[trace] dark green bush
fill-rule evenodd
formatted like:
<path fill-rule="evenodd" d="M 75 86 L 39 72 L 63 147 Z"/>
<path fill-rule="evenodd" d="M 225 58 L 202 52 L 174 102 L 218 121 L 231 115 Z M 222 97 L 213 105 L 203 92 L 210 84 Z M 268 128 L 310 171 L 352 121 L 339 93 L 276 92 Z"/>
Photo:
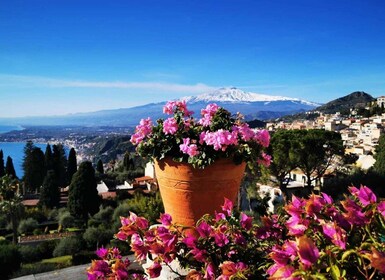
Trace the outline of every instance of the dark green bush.
<path fill-rule="evenodd" d="M 74 265 L 78 265 L 90 263 L 93 261 L 91 260 L 97 259 L 97 257 L 94 251 L 80 251 L 82 252 L 75 253 L 72 257 L 72 264 Z"/>
<path fill-rule="evenodd" d="M 72 255 L 81 251 L 84 247 L 84 242 L 78 237 L 68 237 L 60 240 L 53 252 L 53 256 L 55 257 L 67 255 Z"/>
<path fill-rule="evenodd" d="M 32 234 L 34 230 L 38 228 L 38 223 L 35 219 L 31 218 L 28 218 L 24 220 L 21 220 L 19 225 L 18 227 L 18 231 L 20 234 L 24 234 L 29 235 L 27 234 Z"/>
<path fill-rule="evenodd" d="M 16 271 L 20 268 L 21 260 L 21 256 L 16 245 L 1 245 L 0 248 L 0 269 L 1 267 L 0 279 L 8 279 L 12 272 Z"/>
<path fill-rule="evenodd" d="M 54 257 L 53 256 L 53 252 L 55 248 L 59 242 L 59 240 L 48 240 L 43 242 L 38 245 L 38 248 L 42 257 L 42 259 L 46 259 Z"/>
<path fill-rule="evenodd" d="M 125 256 L 128 255 L 133 254 L 132 250 L 131 252 L 131 246 L 127 243 L 129 242 L 124 242 L 120 240 L 116 239 L 112 239 L 110 242 L 109 248 L 110 247 L 116 247 L 120 249 L 121 255 Z"/>
<path fill-rule="evenodd" d="M 97 228 L 95 227 L 90 227 L 84 232 L 83 237 L 86 242 L 89 249 L 95 249 L 108 244 L 113 237 L 113 236 L 115 232 L 111 229 L 105 229 L 101 226 Z"/>
<path fill-rule="evenodd" d="M 41 253 L 38 247 L 37 246 L 23 245 L 19 245 L 19 248 L 18 248 L 21 255 L 22 264 L 23 263 L 31 263 L 39 261 L 42 259 Z"/>
<path fill-rule="evenodd" d="M 58 269 L 56 264 L 54 263 L 38 263 L 40 262 L 36 263 L 28 264 L 22 266 L 21 269 L 12 274 L 12 278 L 22 277 L 22 276 L 35 274 L 42 273 L 55 270 Z"/>

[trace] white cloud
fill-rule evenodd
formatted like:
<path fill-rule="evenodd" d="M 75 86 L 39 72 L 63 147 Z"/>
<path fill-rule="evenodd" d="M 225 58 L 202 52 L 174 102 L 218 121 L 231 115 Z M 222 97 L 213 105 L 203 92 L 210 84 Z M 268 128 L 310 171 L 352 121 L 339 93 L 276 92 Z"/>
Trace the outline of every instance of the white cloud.
<path fill-rule="evenodd" d="M 190 85 L 174 83 L 152 82 L 134 82 L 112 81 L 93 81 L 75 80 L 57 79 L 45 77 L 0 74 L 0 80 L 2 87 L 36 88 L 99 88 L 132 89 L 141 89 L 157 91 L 162 91 L 186 93 L 200 93 L 212 90 L 216 88 L 205 84 L 201 83 Z"/>

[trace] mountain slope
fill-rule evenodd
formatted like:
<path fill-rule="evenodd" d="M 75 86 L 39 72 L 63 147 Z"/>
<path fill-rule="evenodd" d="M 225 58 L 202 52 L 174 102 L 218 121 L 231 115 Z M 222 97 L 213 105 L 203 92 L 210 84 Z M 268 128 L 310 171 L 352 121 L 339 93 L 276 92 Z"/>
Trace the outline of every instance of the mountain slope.
<path fill-rule="evenodd" d="M 200 110 L 210 103 L 215 103 L 220 106 L 225 108 L 234 114 L 240 112 L 245 116 L 246 120 L 259 119 L 268 119 L 290 114 L 312 110 L 320 104 L 294 98 L 278 96 L 272 96 L 245 92 L 236 88 L 222 88 L 212 92 L 192 97 L 184 97 L 190 110 L 194 111 L 197 118 L 200 114 Z M 162 113 L 162 108 L 166 102 L 152 103 L 141 106 L 112 110 L 107 110 L 90 113 L 84 113 L 50 117 L 33 117 L 3 120 L 0 119 L 0 123 L 16 124 L 21 125 L 69 125 L 92 126 L 132 126 L 137 124 L 141 118 L 150 117 L 154 119 L 167 117 Z"/>
<path fill-rule="evenodd" d="M 331 114 L 338 112 L 349 110 L 351 108 L 361 108 L 366 107 L 367 103 L 371 102 L 375 100 L 371 95 L 362 91 L 357 91 L 350 94 L 340 98 L 331 101 L 315 109 L 316 110 L 324 113 Z"/>

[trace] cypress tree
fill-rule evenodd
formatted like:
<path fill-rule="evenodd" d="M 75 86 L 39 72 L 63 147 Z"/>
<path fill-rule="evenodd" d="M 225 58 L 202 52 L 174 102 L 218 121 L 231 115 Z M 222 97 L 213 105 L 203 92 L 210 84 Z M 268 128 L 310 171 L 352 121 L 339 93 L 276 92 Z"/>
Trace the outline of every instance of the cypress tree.
<path fill-rule="evenodd" d="M 97 169 L 96 167 L 97 172 L 101 173 L 99 174 L 104 174 L 104 170 L 103 163 L 101 159 L 99 159 L 97 163 Z"/>
<path fill-rule="evenodd" d="M 7 175 L 12 178 L 17 178 L 12 159 L 9 155 L 7 158 L 5 170 L 6 175 Z"/>
<path fill-rule="evenodd" d="M 69 152 L 67 168 L 67 181 L 70 185 L 73 176 L 77 170 L 77 165 L 76 152 L 74 148 L 71 148 L 70 152 Z"/>
<path fill-rule="evenodd" d="M 71 215 L 82 220 L 87 221 L 89 213 L 92 215 L 98 212 L 100 203 L 100 198 L 97 191 L 97 185 L 95 175 L 95 171 L 93 167 L 91 162 L 87 161 L 81 163 L 78 170 L 74 175 L 71 183 L 69 189 L 68 204 L 68 208 Z"/>
<path fill-rule="evenodd" d="M 64 148 L 62 144 L 56 144 L 58 145 L 53 145 L 53 168 L 55 172 L 57 179 L 58 179 L 59 187 L 66 187 L 67 185 L 66 170 L 67 162 Z"/>
<path fill-rule="evenodd" d="M 25 151 L 25 156 L 23 164 L 24 172 L 24 185 L 27 192 L 36 192 L 40 190 L 46 174 L 45 158 L 44 154 L 40 148 L 34 146 L 30 149 L 27 147 L 28 143 L 27 143 Z"/>
<path fill-rule="evenodd" d="M 3 156 L 3 152 L 4 151 L 0 150 L 0 178 L 4 176 L 5 174 L 4 160 Z"/>
<path fill-rule="evenodd" d="M 54 170 L 49 170 L 44 180 L 41 191 L 40 196 L 39 205 L 44 206 L 51 209 L 59 206 L 60 198 L 60 191 L 58 186 L 58 182 Z"/>
<path fill-rule="evenodd" d="M 54 169 L 53 162 L 53 156 L 50 144 L 48 143 L 46 147 L 45 154 L 45 163 L 46 169 L 47 171 L 52 170 Z"/>
<path fill-rule="evenodd" d="M 385 176 L 385 134 L 384 134 L 380 136 L 378 144 L 375 149 L 375 153 L 374 157 L 376 161 L 375 162 L 373 166 L 375 172 L 382 176 Z"/>

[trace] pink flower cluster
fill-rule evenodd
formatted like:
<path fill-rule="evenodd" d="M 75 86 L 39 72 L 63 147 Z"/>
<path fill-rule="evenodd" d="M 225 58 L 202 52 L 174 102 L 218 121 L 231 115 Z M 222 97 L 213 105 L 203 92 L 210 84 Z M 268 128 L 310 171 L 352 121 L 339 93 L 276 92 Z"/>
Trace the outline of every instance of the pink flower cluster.
<path fill-rule="evenodd" d="M 95 252 L 101 260 L 93 260 L 91 266 L 87 270 L 87 275 L 89 280 L 111 279 L 142 280 L 146 279 L 142 275 L 134 272 L 130 274 L 129 267 L 131 263 L 127 258 L 123 259 L 118 248 L 101 248 Z"/>
<path fill-rule="evenodd" d="M 182 152 L 189 155 L 191 157 L 193 157 L 199 154 L 198 148 L 196 144 L 190 144 L 190 138 L 183 138 L 183 144 L 180 145 L 180 148 L 181 152 Z"/>
<path fill-rule="evenodd" d="M 213 103 L 214 104 L 208 104 L 206 108 L 201 110 L 201 113 L 202 117 L 199 121 L 199 125 L 200 124 L 205 127 L 207 127 L 211 125 L 211 123 L 212 119 L 217 111 L 218 111 L 219 107 L 217 104 Z"/>
<path fill-rule="evenodd" d="M 348 256 L 345 252 L 350 252 L 349 257 L 364 255 L 366 259 L 371 259 L 370 264 L 363 265 L 361 272 L 371 266 L 380 273 L 385 273 L 385 260 L 378 262 L 379 256 L 385 256 L 385 246 L 373 243 L 378 232 L 385 232 L 383 221 L 379 229 L 376 220 L 384 221 L 385 215 L 384 211 L 385 201 L 378 203 L 375 195 L 366 185 L 359 188 L 353 187 L 349 188 L 353 197 L 346 197 L 341 203 L 341 208 L 333 202 L 332 198 L 326 194 L 318 195 L 312 194 L 309 199 L 301 199 L 293 196 L 291 203 L 284 207 L 289 217 L 284 223 L 288 238 L 279 244 L 272 247 L 269 258 L 275 262 L 267 271 L 272 279 L 303 279 L 299 277 L 291 277 L 296 271 L 303 270 L 306 275 L 313 275 L 313 271 L 318 271 L 326 265 L 337 260 L 342 263 Z M 361 236 L 358 244 L 348 242 L 348 236 L 353 234 L 357 237 Z M 367 242 L 373 245 L 368 252 L 361 244 Z M 321 251 L 331 260 L 320 259 Z M 376 273 L 375 270 L 369 273 Z M 369 241 L 364 241 L 365 237 Z"/>
<path fill-rule="evenodd" d="M 193 113 L 193 112 L 188 110 L 187 108 L 186 101 L 184 100 L 182 101 L 171 101 L 167 102 L 165 106 L 163 108 L 163 113 L 171 115 L 178 111 L 183 113 L 184 116 L 188 117 L 192 115 Z"/>
<path fill-rule="evenodd" d="M 344 199 L 341 204 L 334 203 L 331 197 L 325 194 L 311 196 L 307 199 L 293 197 L 291 202 L 285 207 L 285 213 L 262 217 L 260 227 L 253 223 L 253 218 L 243 213 L 237 215 L 232 202 L 226 199 L 221 212 L 215 213 L 214 217 L 204 216 L 194 228 L 184 231 L 182 226 L 173 224 L 171 216 L 167 214 L 160 215 L 161 225 L 150 227 L 146 219 L 139 217 L 132 213 L 126 218 L 121 218 L 122 226 L 116 237 L 123 241 L 129 241 L 137 260 L 141 261 L 150 256 L 154 263 L 145 271 L 150 278 L 159 277 L 163 264 L 169 264 L 177 258 L 182 264 L 189 264 L 190 271 L 186 279 L 228 280 L 233 279 L 258 279 L 262 274 L 268 279 L 367 279 L 365 275 L 373 275 L 372 279 L 382 279 L 385 273 L 385 246 L 383 240 L 385 233 L 385 201 L 378 202 L 376 195 L 367 187 L 361 186 L 360 188 L 350 187 L 351 196 Z M 94 261 L 88 271 L 88 279 L 145 279 L 145 276 L 129 271 L 130 262 L 122 259 L 117 249 L 107 249 L 101 248 L 97 253 L 102 260 Z M 355 221 L 353 216 L 357 216 L 359 221 Z"/>
<path fill-rule="evenodd" d="M 147 136 L 152 132 L 152 120 L 149 118 L 145 119 L 143 119 L 141 120 L 139 125 L 137 126 L 136 127 L 135 133 L 132 135 L 130 141 L 135 145 L 137 145 L 142 142 L 145 138 Z"/>
<path fill-rule="evenodd" d="M 169 118 L 165 120 L 163 124 L 163 131 L 166 135 L 169 134 L 174 134 L 176 133 L 178 129 L 178 125 L 176 119 L 173 118 Z"/>
<path fill-rule="evenodd" d="M 230 145 L 237 145 L 238 143 L 238 135 L 236 131 L 232 131 L 232 132 L 226 130 L 220 129 L 218 131 L 212 132 L 202 132 L 200 135 L 200 144 L 206 143 L 206 145 L 213 146 L 214 150 L 218 151 L 219 150 L 226 151 L 227 147 Z"/>

